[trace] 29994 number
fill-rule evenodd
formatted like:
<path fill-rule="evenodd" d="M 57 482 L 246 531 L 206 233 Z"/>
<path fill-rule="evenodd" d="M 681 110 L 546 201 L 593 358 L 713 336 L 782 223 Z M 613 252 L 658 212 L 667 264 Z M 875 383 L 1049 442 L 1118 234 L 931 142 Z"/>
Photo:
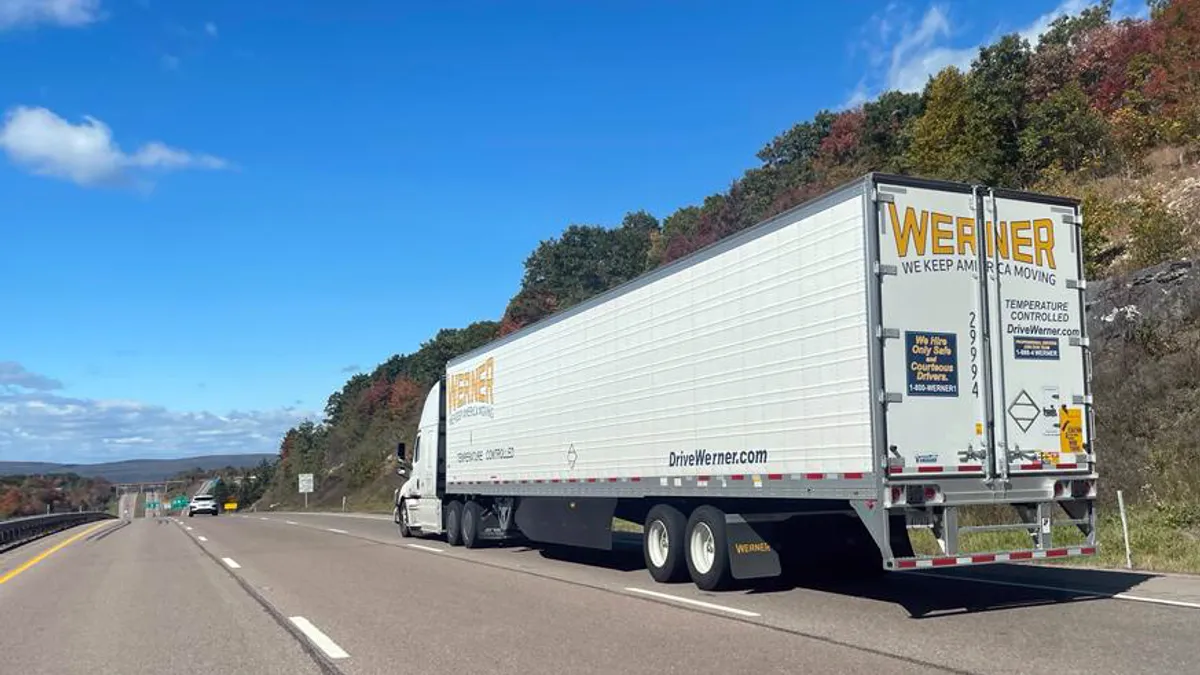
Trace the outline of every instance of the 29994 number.
<path fill-rule="evenodd" d="M 972 311 L 969 314 L 970 363 L 970 368 L 972 385 L 971 390 L 973 395 L 978 398 L 979 394 L 978 371 L 979 373 L 978 356 L 978 330 L 976 326 L 976 312 Z"/>

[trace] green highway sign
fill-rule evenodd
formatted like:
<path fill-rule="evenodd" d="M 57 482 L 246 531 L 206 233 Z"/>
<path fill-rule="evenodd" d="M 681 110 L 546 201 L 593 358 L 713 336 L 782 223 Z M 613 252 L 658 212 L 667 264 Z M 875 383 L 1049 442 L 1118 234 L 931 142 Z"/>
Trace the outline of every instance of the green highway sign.
<path fill-rule="evenodd" d="M 172 508 L 182 508 L 186 506 L 188 502 L 187 498 L 184 496 L 179 496 L 174 498 L 172 502 Z"/>
<path fill-rule="evenodd" d="M 160 503 L 153 501 L 151 501 L 146 503 L 146 508 L 150 509 L 154 509 L 158 508 L 159 504 Z"/>

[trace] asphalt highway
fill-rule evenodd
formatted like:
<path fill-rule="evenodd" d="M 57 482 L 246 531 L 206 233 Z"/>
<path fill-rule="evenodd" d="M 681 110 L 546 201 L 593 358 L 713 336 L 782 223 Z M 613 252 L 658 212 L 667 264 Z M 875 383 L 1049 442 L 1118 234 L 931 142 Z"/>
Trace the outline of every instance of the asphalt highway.
<path fill-rule="evenodd" d="M 77 538 L 0 586 L 0 648 L 7 669 L 21 673 L 140 672 L 547 673 L 854 673 L 961 672 L 982 673 L 1187 673 L 1195 666 L 1195 638 L 1200 628 L 1200 579 L 995 565 L 947 574 L 891 574 L 870 582 L 763 582 L 724 593 L 704 593 L 689 584 L 655 585 L 641 567 L 638 549 L 604 554 L 572 554 L 515 546 L 468 550 L 433 539 L 401 539 L 389 518 L 307 514 L 254 513 L 116 521 L 77 528 L 0 556 L 0 574 L 70 539 Z"/>

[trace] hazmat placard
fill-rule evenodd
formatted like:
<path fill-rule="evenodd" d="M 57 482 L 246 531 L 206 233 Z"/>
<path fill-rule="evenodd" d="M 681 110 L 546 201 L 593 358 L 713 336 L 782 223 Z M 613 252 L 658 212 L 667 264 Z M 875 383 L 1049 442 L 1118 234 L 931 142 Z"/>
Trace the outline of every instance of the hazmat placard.
<path fill-rule="evenodd" d="M 1059 411 L 1059 427 L 1060 449 L 1061 453 L 1077 453 L 1081 455 L 1084 451 L 1083 444 L 1082 409 L 1063 406 Z"/>

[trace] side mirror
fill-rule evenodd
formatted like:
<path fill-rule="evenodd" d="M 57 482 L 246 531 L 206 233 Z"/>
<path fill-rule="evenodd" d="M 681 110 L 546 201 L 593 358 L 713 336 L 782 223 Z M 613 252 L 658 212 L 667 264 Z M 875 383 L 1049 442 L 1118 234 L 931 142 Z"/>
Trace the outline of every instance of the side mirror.
<path fill-rule="evenodd" d="M 400 442 L 397 444 L 396 455 L 401 462 L 405 461 L 406 451 L 406 446 L 404 442 Z"/>

